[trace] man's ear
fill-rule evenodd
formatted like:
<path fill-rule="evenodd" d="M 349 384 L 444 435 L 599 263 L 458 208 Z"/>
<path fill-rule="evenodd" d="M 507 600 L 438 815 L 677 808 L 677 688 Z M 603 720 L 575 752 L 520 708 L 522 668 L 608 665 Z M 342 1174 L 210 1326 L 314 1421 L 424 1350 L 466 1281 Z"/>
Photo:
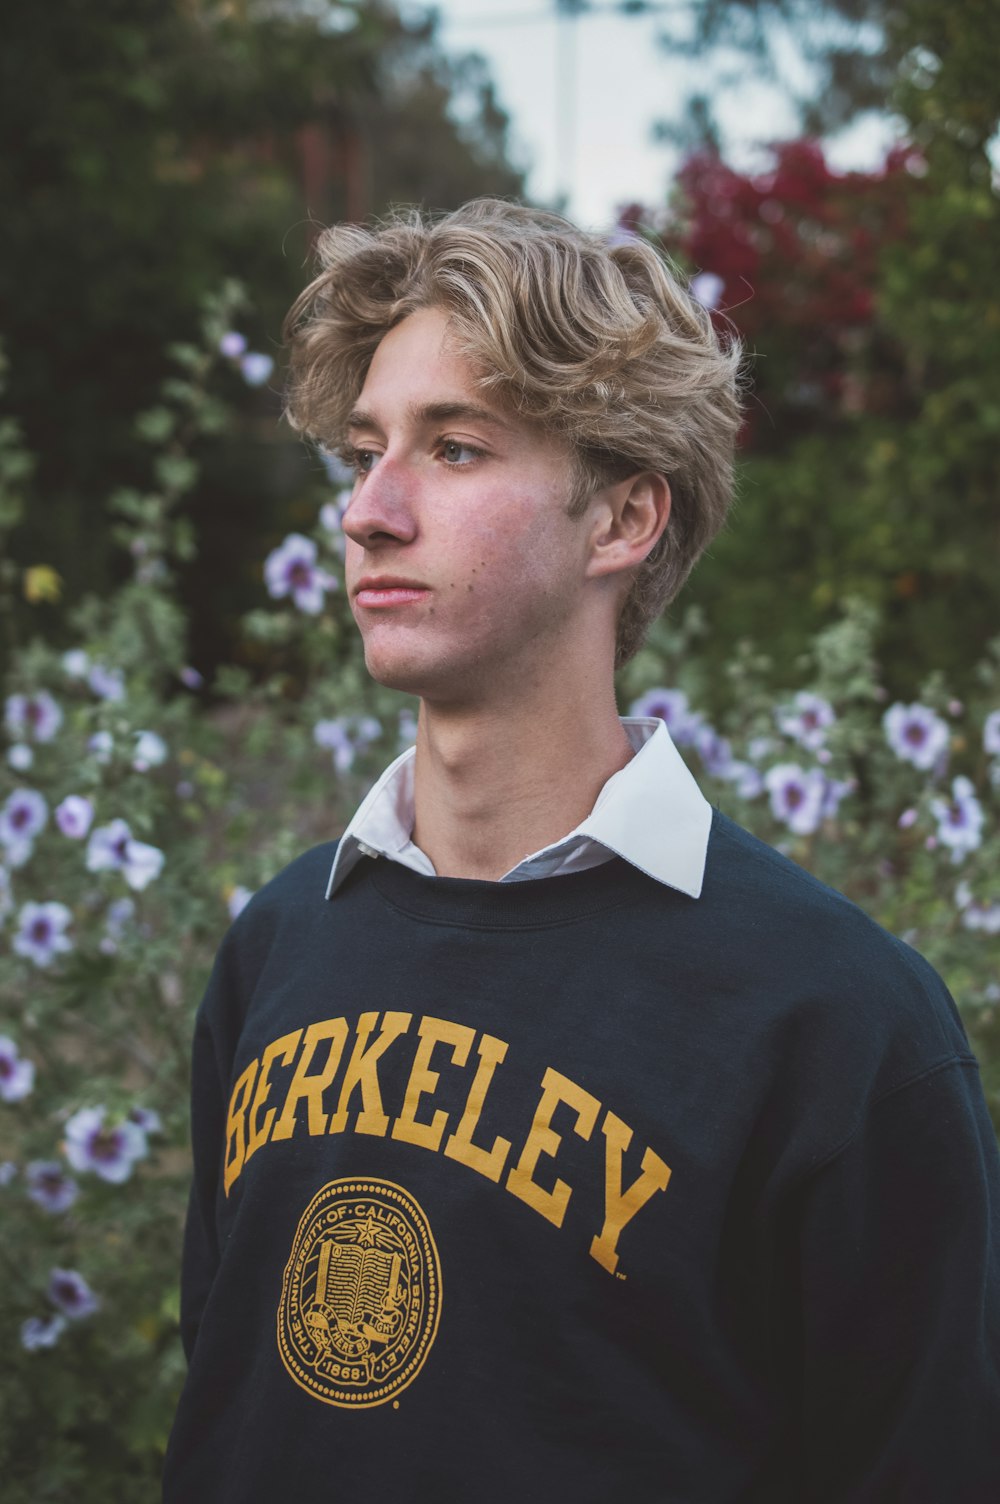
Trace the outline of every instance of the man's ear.
<path fill-rule="evenodd" d="M 661 473 L 643 472 L 603 488 L 593 499 L 595 513 L 591 542 L 591 553 L 586 572 L 590 579 L 633 571 L 649 554 L 663 533 L 670 515 L 671 497 L 669 483 Z"/>

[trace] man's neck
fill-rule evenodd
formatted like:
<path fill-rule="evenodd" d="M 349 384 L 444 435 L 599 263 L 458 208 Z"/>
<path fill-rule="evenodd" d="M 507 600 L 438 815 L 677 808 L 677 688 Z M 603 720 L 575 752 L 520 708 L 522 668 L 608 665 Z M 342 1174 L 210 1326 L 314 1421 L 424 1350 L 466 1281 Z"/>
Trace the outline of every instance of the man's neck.
<path fill-rule="evenodd" d="M 628 763 L 634 751 L 619 721 L 610 682 L 601 701 L 566 694 L 534 711 L 524 706 L 455 711 L 422 704 L 418 731 L 415 770 L 415 822 L 413 838 L 441 876 L 496 880 L 531 853 L 561 839 L 588 816 L 605 781 Z"/>

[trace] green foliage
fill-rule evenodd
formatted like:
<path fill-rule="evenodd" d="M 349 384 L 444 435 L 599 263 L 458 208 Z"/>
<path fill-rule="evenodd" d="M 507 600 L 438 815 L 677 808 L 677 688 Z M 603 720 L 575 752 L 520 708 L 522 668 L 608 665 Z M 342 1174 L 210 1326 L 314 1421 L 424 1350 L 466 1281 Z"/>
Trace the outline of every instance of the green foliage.
<path fill-rule="evenodd" d="M 523 181 L 506 160 L 506 120 L 476 59 L 445 59 L 431 19 L 404 20 L 391 4 L 218 3 L 214 0 L 111 0 L 96 7 L 79 0 L 51 0 L 51 4 L 16 6 L 6 18 L 0 69 L 0 123 L 10 148 L 0 156 L 0 194 L 5 230 L 0 276 L 3 336 L 10 363 L 7 403 L 37 461 L 33 509 L 22 517 L 8 542 L 20 563 L 44 558 L 58 571 L 69 599 L 116 584 L 127 567 L 102 524 L 106 475 L 140 491 L 150 483 L 185 490 L 189 476 L 175 455 L 162 457 L 163 475 L 150 477 L 148 447 L 165 437 L 158 393 L 166 377 L 174 400 L 182 400 L 190 367 L 168 369 L 164 347 L 193 354 L 201 299 L 235 271 L 253 292 L 252 344 L 275 354 L 283 315 L 297 291 L 317 223 L 382 212 L 391 200 L 450 208 L 476 192 L 518 193 Z M 197 456 L 208 495 L 191 494 L 191 508 L 213 551 L 231 528 L 230 497 L 218 480 L 236 475 L 251 446 L 268 450 L 266 463 L 249 463 L 238 496 L 243 535 L 258 552 L 288 498 L 294 461 L 276 440 L 277 402 L 268 390 L 248 391 L 234 374 L 226 392 L 244 419 L 223 431 L 218 411 L 204 410 Z M 200 576 L 183 577 L 201 661 L 220 655 L 242 602 L 224 591 L 207 608 Z"/>

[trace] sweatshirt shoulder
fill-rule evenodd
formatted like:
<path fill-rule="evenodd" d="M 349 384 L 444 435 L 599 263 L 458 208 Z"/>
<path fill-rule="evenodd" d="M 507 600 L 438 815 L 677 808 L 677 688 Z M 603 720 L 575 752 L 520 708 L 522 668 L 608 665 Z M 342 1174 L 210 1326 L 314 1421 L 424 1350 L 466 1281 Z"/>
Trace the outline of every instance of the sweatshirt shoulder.
<path fill-rule="evenodd" d="M 721 915 L 747 961 L 772 977 L 774 986 L 814 1000 L 821 1010 L 831 1002 L 840 1020 L 853 1016 L 865 1034 L 891 1033 L 921 1037 L 923 1054 L 970 1057 L 969 1045 L 955 1004 L 939 974 L 916 950 L 888 931 L 853 902 L 717 811 L 713 823 L 704 896 L 717 917 Z"/>
<path fill-rule="evenodd" d="M 319 923 L 326 907 L 326 889 L 338 843 L 332 840 L 313 847 L 292 861 L 254 893 L 222 937 L 215 968 L 232 969 L 240 973 L 258 967 L 273 947 Z"/>

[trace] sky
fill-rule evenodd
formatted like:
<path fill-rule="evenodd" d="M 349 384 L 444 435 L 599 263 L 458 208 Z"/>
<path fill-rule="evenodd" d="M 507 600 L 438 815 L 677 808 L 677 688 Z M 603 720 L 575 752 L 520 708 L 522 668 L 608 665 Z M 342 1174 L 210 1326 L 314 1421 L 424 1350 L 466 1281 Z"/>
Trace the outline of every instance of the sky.
<path fill-rule="evenodd" d="M 519 165 L 529 167 L 528 191 L 535 200 L 555 205 L 561 192 L 569 193 L 564 212 L 588 228 L 605 229 L 614 221 L 618 207 L 634 200 L 651 207 L 662 203 L 679 155 L 675 148 L 652 141 L 653 122 L 675 114 L 698 64 L 668 54 L 656 43 L 663 24 L 654 16 L 629 17 L 612 12 L 584 15 L 575 23 L 556 17 L 553 0 L 437 0 L 441 41 L 448 52 L 478 51 L 488 60 L 501 103 L 511 115 L 513 156 Z M 714 98 L 730 162 L 745 169 L 763 165 L 761 143 L 796 135 L 794 111 L 777 89 L 748 80 L 745 65 L 734 59 L 734 76 Z M 868 119 L 855 127 L 829 153 L 835 167 L 867 168 L 879 162 L 894 136 L 891 124 Z M 806 84 L 805 65 L 789 52 L 784 59 L 790 78 Z"/>

